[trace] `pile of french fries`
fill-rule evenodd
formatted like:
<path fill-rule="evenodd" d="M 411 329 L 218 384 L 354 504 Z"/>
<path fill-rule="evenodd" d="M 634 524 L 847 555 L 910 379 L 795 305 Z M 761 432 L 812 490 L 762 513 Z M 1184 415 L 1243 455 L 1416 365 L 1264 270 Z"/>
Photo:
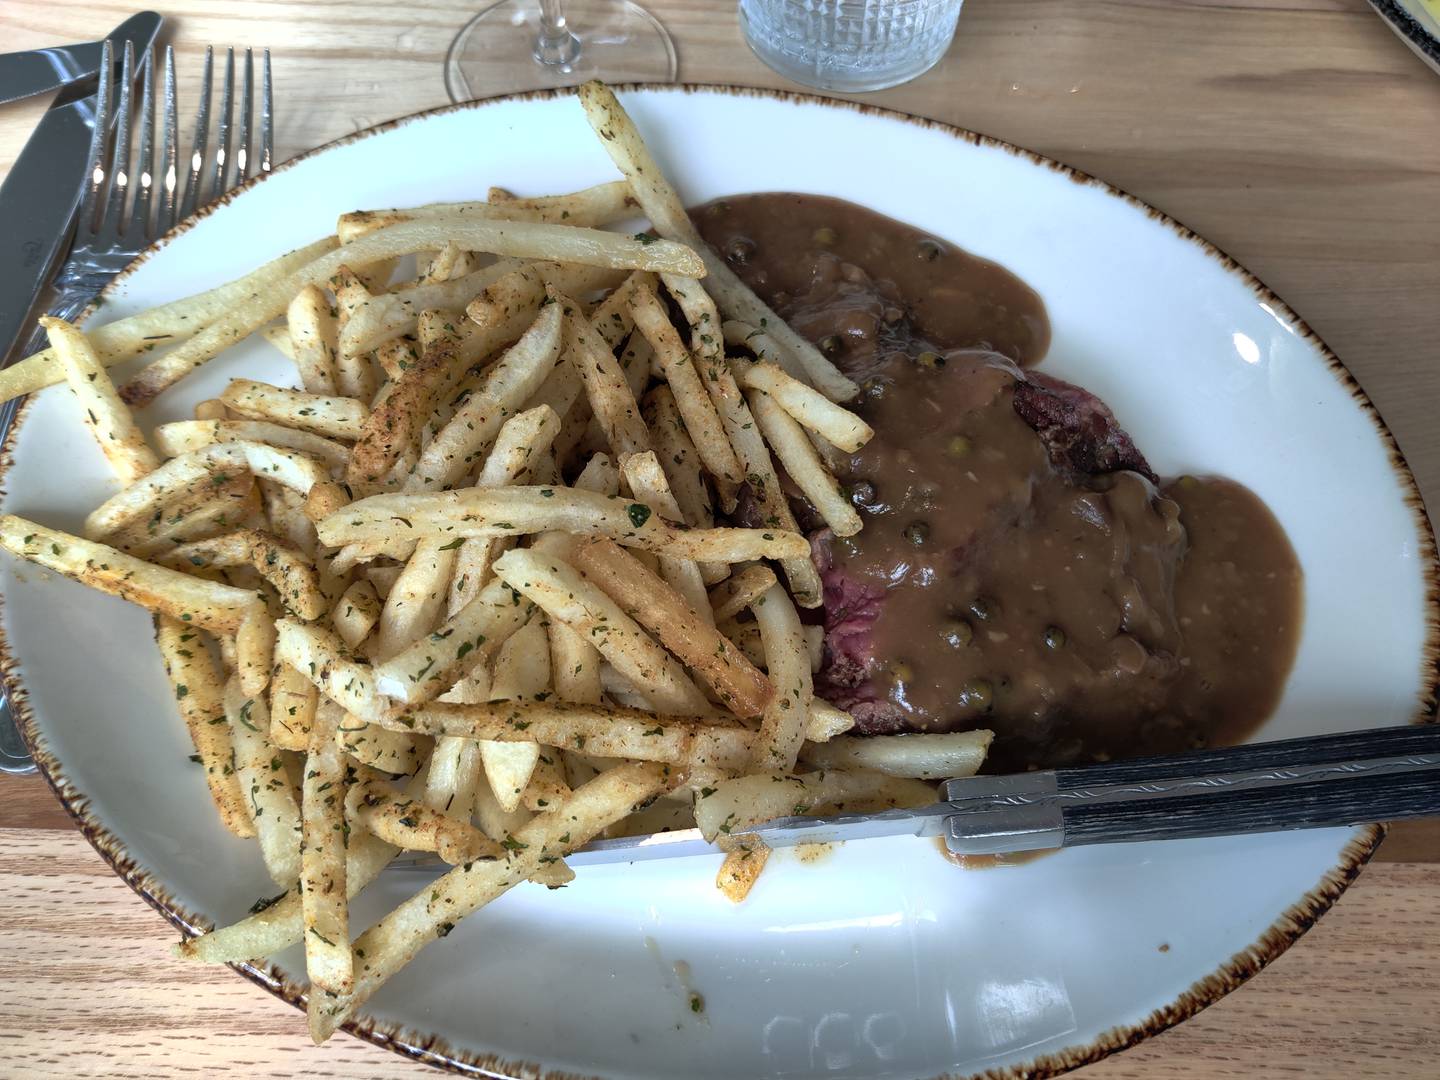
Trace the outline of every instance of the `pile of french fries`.
<path fill-rule="evenodd" d="M 975 772 L 990 733 L 851 739 L 849 715 L 814 697 L 821 629 L 803 624 L 796 608 L 821 605 L 821 583 L 780 481 L 785 474 L 840 536 L 861 528 L 828 463 L 869 440 L 872 430 L 841 404 L 856 388 L 747 289 L 702 241 L 611 91 L 592 82 L 579 99 L 624 179 L 568 195 L 524 199 L 493 189 L 487 202 L 345 214 L 332 235 L 215 290 L 87 331 L 47 318 L 50 348 L 0 374 L 0 398 L 66 382 L 120 486 L 75 537 L 11 515 L 0 518 L 0 542 L 13 554 L 152 610 L 166 674 L 225 828 L 254 839 L 281 894 L 239 922 L 177 945 L 179 955 L 213 963 L 261 958 L 304 940 L 312 1036 L 323 1041 L 396 971 L 465 916 L 524 880 L 560 887 L 573 877 L 564 856 L 595 838 L 696 826 L 729 849 L 718 883 L 736 901 L 752 886 L 768 854 L 745 830 L 775 816 L 924 804 L 935 797 L 930 780 Z M 300 390 L 239 378 L 187 419 L 144 432 L 131 412 L 250 334 L 262 334 L 295 362 Z M 431 852 L 453 868 L 353 939 L 347 902 L 402 852 Z M 747 486 L 766 524 L 757 529 L 721 525 Z M 106 368 L 144 356 L 150 362 L 117 388 Z M 603 231 L 644 215 L 656 235 Z"/>

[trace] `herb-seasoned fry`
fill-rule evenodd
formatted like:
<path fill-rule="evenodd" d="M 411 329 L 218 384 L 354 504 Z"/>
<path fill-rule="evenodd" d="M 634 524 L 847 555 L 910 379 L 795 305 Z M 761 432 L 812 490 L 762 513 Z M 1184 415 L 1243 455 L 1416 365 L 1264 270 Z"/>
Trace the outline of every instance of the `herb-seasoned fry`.
<path fill-rule="evenodd" d="M 162 616 L 156 619 L 156 639 L 177 703 L 206 776 L 212 800 L 226 828 L 236 836 L 247 838 L 256 836 L 234 767 L 234 749 L 226 717 L 222 676 L 210 654 L 208 642 L 199 630 L 176 619 Z"/>
<path fill-rule="evenodd" d="M 777 692 L 765 676 L 753 667 L 738 650 L 688 604 L 684 597 L 612 541 L 598 538 L 580 546 L 575 557 L 575 565 L 614 599 L 623 610 L 651 632 L 709 686 L 726 708 L 741 716 L 759 716 Z M 795 702 L 797 718 L 803 714 L 805 703 Z M 785 710 L 792 707 L 777 700 L 776 705 Z M 803 664 L 808 679 L 808 655 Z"/>
<path fill-rule="evenodd" d="M 347 774 L 343 757 L 336 739 L 336 728 L 343 712 L 330 703 L 318 711 L 308 741 L 303 780 L 301 810 L 302 833 L 300 882 L 305 933 L 306 970 L 313 986 L 334 992 L 344 992 L 351 984 L 353 972 L 346 887 L 346 850 L 349 826 L 346 819 Z"/>
<path fill-rule="evenodd" d="M 657 712 L 680 714 L 708 711 L 705 698 L 677 662 L 655 643 L 625 610 L 604 591 L 561 560 L 518 549 L 505 554 L 495 565 L 496 576 L 543 608 L 552 619 L 561 620 L 588 637 L 605 658 L 632 681 Z"/>
<path fill-rule="evenodd" d="M 129 409 L 121 399 L 91 343 L 83 333 L 65 320 L 46 316 L 40 319 L 60 360 L 66 379 L 79 403 L 87 425 L 115 474 L 123 484 L 129 484 L 157 468 L 160 462 L 135 423 Z"/>
<path fill-rule="evenodd" d="M 355 502 L 317 525 L 322 542 L 333 545 L 388 538 L 399 528 L 407 531 L 401 535 L 452 540 L 475 536 L 516 536 L 553 530 L 609 537 L 622 544 L 694 559 L 729 562 L 768 558 L 808 558 L 809 542 L 798 533 L 772 529 L 678 529 L 669 525 L 647 505 L 574 488 L 519 486 L 495 489 L 470 489 L 425 495 L 379 495 Z"/>

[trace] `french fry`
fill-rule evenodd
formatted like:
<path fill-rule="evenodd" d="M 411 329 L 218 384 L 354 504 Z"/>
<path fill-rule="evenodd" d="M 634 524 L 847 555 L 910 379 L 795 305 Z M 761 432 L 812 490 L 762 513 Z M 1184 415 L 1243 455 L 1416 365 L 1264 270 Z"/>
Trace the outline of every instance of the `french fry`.
<path fill-rule="evenodd" d="M 823 665 L 825 648 L 825 631 L 823 625 L 809 624 L 802 627 L 807 648 L 812 673 L 818 673 Z"/>
<path fill-rule="evenodd" d="M 320 618 L 328 606 L 320 589 L 318 572 L 313 562 L 300 551 L 267 532 L 256 530 L 241 530 L 226 535 L 179 545 L 164 557 L 163 562 L 178 569 L 190 566 L 226 568 L 249 564 L 274 588 L 282 604 L 298 618 L 312 620 Z"/>
<path fill-rule="evenodd" d="M 341 242 L 347 244 L 377 229 L 404 221 L 459 215 L 502 220 L 529 221 L 597 227 L 638 216 L 639 212 L 625 181 L 615 181 L 566 195 L 524 199 L 511 198 L 501 201 L 434 204 L 411 208 L 352 212 L 341 216 L 337 228 Z"/>
<path fill-rule="evenodd" d="M 268 685 L 272 669 L 276 634 L 273 620 L 262 603 L 250 611 L 242 621 L 235 634 L 236 670 L 242 691 L 249 697 L 259 697 Z"/>
<path fill-rule="evenodd" d="M 255 480 L 260 493 L 265 515 L 270 527 L 267 531 L 298 552 L 307 560 L 313 561 L 316 555 L 317 539 L 313 523 L 305 512 L 306 500 L 293 490 L 260 477 Z M 316 572 L 317 586 L 319 577 L 317 568 Z"/>
<path fill-rule="evenodd" d="M 733 506 L 734 493 L 744 476 L 711 397 L 690 353 L 681 340 L 652 290 L 644 287 L 635 291 L 632 301 L 632 312 L 637 327 L 653 347 L 687 430 L 703 463 L 714 479 L 724 505 Z"/>
<path fill-rule="evenodd" d="M 317 626 L 282 618 L 276 622 L 277 637 L 275 655 L 279 661 L 294 668 L 309 679 L 322 694 L 362 720 L 379 719 L 387 710 L 375 686 L 371 667 L 354 659 L 347 651 L 341 639 L 332 632 Z"/>
<path fill-rule="evenodd" d="M 706 485 L 698 454 L 686 431 L 672 392 L 666 384 L 660 384 L 651 389 L 645 396 L 642 410 L 657 458 L 666 475 L 669 487 L 685 522 L 693 527 L 708 528 L 714 523 L 709 490 Z M 730 570 L 725 563 L 699 563 L 702 578 L 708 586 L 726 578 Z"/>
<path fill-rule="evenodd" d="M 706 699 L 677 662 L 655 643 L 622 607 L 594 583 L 561 560 L 518 548 L 507 553 L 495 563 L 496 576 L 540 606 L 553 619 L 563 621 L 591 639 L 602 655 L 636 685 L 656 712 L 676 714 L 707 712 Z"/>
<path fill-rule="evenodd" d="M 447 541 L 475 536 L 514 536 L 555 530 L 589 536 L 607 536 L 625 545 L 691 559 L 730 562 L 758 559 L 808 557 L 809 542 L 797 533 L 768 529 L 676 529 L 644 504 L 580 489 L 515 486 L 495 489 L 468 489 L 421 495 L 377 495 L 356 502 L 317 524 L 320 541 L 332 546 L 390 538 L 400 528 L 404 536 L 429 537 Z"/>
<path fill-rule="evenodd" d="M 550 685 L 550 672 L 548 640 L 543 619 L 532 618 L 501 646 L 495 661 L 490 694 L 491 700 L 507 702 L 532 698 L 547 691 Z M 512 811 L 521 805 L 524 791 L 538 763 L 540 748 L 536 743 L 481 740 L 480 750 L 486 778 L 502 809 Z"/>
<path fill-rule="evenodd" d="M 573 792 L 565 777 L 560 751 L 553 747 L 539 747 L 537 760 L 524 791 L 521 802 L 526 809 L 536 813 L 554 812 Z"/>
<path fill-rule="evenodd" d="M 810 661 L 798 615 L 786 591 L 777 583 L 751 605 L 764 645 L 769 677 L 774 686 L 774 697 L 767 703 L 755 749 L 755 767 L 758 771 L 787 772 L 794 767 L 804 736 L 814 697 Z"/>
<path fill-rule="evenodd" d="M 593 80 L 579 89 L 581 103 L 604 148 L 630 184 L 632 193 L 659 235 L 687 244 L 700 255 L 706 266 L 706 287 L 727 316 L 770 328 L 783 349 L 792 354 L 808 375 L 811 383 L 833 400 L 849 400 L 859 389 L 839 372 L 816 348 L 793 331 L 730 270 L 723 259 L 705 244 L 691 222 L 681 200 L 645 146 L 634 124 L 609 88 Z M 669 272 L 683 275 L 687 272 L 666 268 Z"/>
<path fill-rule="evenodd" d="M 356 650 L 367 637 L 379 620 L 383 604 L 370 580 L 362 579 L 351 583 L 332 609 L 331 618 L 336 631 L 348 649 Z"/>
<path fill-rule="evenodd" d="M 318 690 L 300 672 L 286 664 L 280 664 L 271 681 L 269 707 L 271 721 L 270 740 L 277 748 L 301 752 L 306 751 L 318 703 Z"/>
<path fill-rule="evenodd" d="M 656 280 L 655 275 L 642 271 L 636 271 L 631 274 L 606 297 L 590 314 L 589 318 L 598 335 L 613 351 L 633 328 L 633 316 L 629 309 L 636 289 L 648 287 L 653 288 Z"/>
<path fill-rule="evenodd" d="M 430 739 L 421 739 L 384 728 L 347 713 L 342 724 L 337 728 L 341 749 L 362 765 L 393 776 L 418 776 L 433 748 Z"/>
<path fill-rule="evenodd" d="M 560 420 L 549 406 L 542 405 L 513 416 L 505 422 L 476 480 L 476 487 L 497 487 L 530 480 L 532 463 L 549 447 L 560 428 Z M 456 557 L 447 602 L 447 610 L 453 614 L 474 598 L 488 581 L 490 565 L 510 544 L 509 540 L 468 539 L 461 544 Z"/>
<path fill-rule="evenodd" d="M 426 805 L 464 821 L 469 821 L 474 813 L 476 788 L 483 780 L 479 746 L 476 741 L 450 737 L 441 737 L 436 740 L 427 771 L 424 798 Z"/>
<path fill-rule="evenodd" d="M 776 818 L 826 812 L 833 808 L 845 812 L 859 812 L 885 808 L 925 806 L 935 801 L 935 787 L 917 780 L 897 778 L 861 770 L 827 770 L 796 775 L 760 773 L 718 782 L 711 794 L 695 801 L 696 823 L 707 840 L 714 842 L 719 837 L 741 837 L 750 827 Z"/>
<path fill-rule="evenodd" d="M 391 731 L 502 742 L 535 743 L 602 757 L 649 761 L 731 773 L 744 769 L 752 752 L 755 735 L 743 727 L 716 726 L 711 716 L 658 716 L 650 709 L 545 701 L 505 701 L 476 704 L 433 702 L 384 719 L 384 725 Z"/>
<path fill-rule="evenodd" d="M 799 424 L 764 391 L 751 390 L 746 398 L 761 432 L 796 485 L 825 520 L 837 536 L 849 536 L 859 532 L 863 526 L 858 513 L 844 496 L 837 481 L 825 464 Z"/>
<path fill-rule="evenodd" d="M 463 262 L 468 262 L 468 255 L 457 245 L 452 242 L 447 244 L 433 255 L 428 261 L 423 258 L 417 258 L 417 268 L 423 266 L 423 272 L 419 278 L 420 284 L 430 284 L 447 281 L 453 277 L 459 277 L 470 270 L 456 268 Z"/>
<path fill-rule="evenodd" d="M 753 665 L 764 671 L 769 667 L 758 625 L 752 621 L 744 623 L 732 618 L 717 622 L 717 629 L 740 650 Z"/>
<path fill-rule="evenodd" d="M 771 715 L 767 707 L 777 692 L 764 675 L 753 667 L 733 645 L 687 603 L 684 597 L 609 539 L 595 539 L 579 546 L 574 563 L 594 585 L 599 586 L 629 615 L 657 638 L 715 693 L 724 706 L 740 716 Z M 776 707 L 802 715 L 806 705 L 799 702 L 780 704 L 777 698 Z M 616 632 L 613 628 L 596 643 L 604 652 L 604 641 Z M 808 680 L 808 655 L 803 665 Z"/>
<path fill-rule="evenodd" d="M 407 705 L 432 700 L 478 664 L 484 663 L 527 619 L 533 609 L 500 581 L 492 581 L 455 615 L 373 669 L 375 682 L 380 692 Z"/>
<path fill-rule="evenodd" d="M 159 425 L 154 432 L 156 446 L 168 457 L 175 457 L 195 451 L 216 443 L 240 441 L 264 443 L 277 448 L 295 450 L 317 459 L 329 468 L 343 467 L 349 460 L 349 449 L 338 442 L 298 429 L 264 421 L 222 419 L 198 420 L 177 421 Z"/>
<path fill-rule="evenodd" d="M 771 851 L 769 847 L 754 837 L 742 837 L 727 854 L 716 877 L 716 888 L 734 903 L 740 903 L 749 895 L 765 866 Z"/>
<path fill-rule="evenodd" d="M 822 743 L 843 734 L 854 726 L 854 718 L 848 713 L 833 706 L 817 697 L 813 701 L 807 723 L 805 737 L 808 742 Z"/>
<path fill-rule="evenodd" d="M 580 296 L 611 288 L 625 276 L 620 272 L 606 268 L 557 263 L 532 263 L 513 270 L 489 285 L 466 306 L 466 314 L 472 322 L 483 328 L 502 322 L 518 309 L 534 313 L 545 299 L 547 286 L 560 292 Z"/>
<path fill-rule="evenodd" d="M 208 291 L 165 304 L 86 332 L 102 364 L 109 368 L 157 347 L 184 342 L 261 287 L 313 262 L 337 246 L 335 237 L 327 237 L 288 253 L 235 280 Z M 52 346 L 0 371 L 0 403 L 64 381 L 64 374 L 56 351 Z"/>
<path fill-rule="evenodd" d="M 312 986 L 343 993 L 351 985 L 353 974 L 346 882 L 348 831 L 346 819 L 346 766 L 336 739 L 336 728 L 343 712 L 328 702 L 325 708 L 318 710 L 309 736 L 302 785 L 301 819 L 302 831 L 300 880 L 305 937 L 306 970 Z"/>
<path fill-rule="evenodd" d="M 738 360 L 729 364 L 738 384 L 743 389 L 765 393 L 793 419 L 848 454 L 858 452 L 873 436 L 874 430 L 853 412 L 838 405 L 813 388 L 794 378 L 773 363 Z"/>
<path fill-rule="evenodd" d="M 39 321 L 46 330 L 59 358 L 61 367 L 86 419 L 86 425 L 122 485 L 128 485 L 158 467 L 159 461 L 116 390 L 90 341 L 81 331 L 63 319 L 42 316 Z"/>
<path fill-rule="evenodd" d="M 792 354 L 781 348 L 769 334 L 748 322 L 737 319 L 728 319 L 721 323 L 725 344 L 750 351 L 759 362 L 768 363 L 778 368 L 802 385 L 809 385 L 805 371 Z"/>
<path fill-rule="evenodd" d="M 248 697 L 242 690 L 238 679 L 232 677 L 224 689 L 224 708 L 233 740 L 236 775 L 256 832 L 267 869 L 275 883 L 285 889 L 292 888 L 300 877 L 301 818 L 290 782 L 283 769 L 283 760 L 268 738 L 269 720 L 264 699 Z"/>
<path fill-rule="evenodd" d="M 325 282 L 335 297 L 335 313 L 337 329 L 337 346 L 344 341 L 344 332 L 355 313 L 370 300 L 372 294 L 366 283 L 345 264 L 341 262 Z M 376 378 L 367 354 L 348 352 L 339 346 L 334 358 L 335 384 L 338 393 L 362 401 L 371 401 L 375 396 L 377 388 Z M 306 279 L 298 284 L 321 284 L 320 279 Z"/>
<path fill-rule="evenodd" d="M 938 780 L 974 775 L 982 764 L 993 737 L 992 731 L 982 729 L 948 734 L 913 734 L 860 738 L 835 738 L 820 744 L 807 746 L 800 755 L 807 766 L 824 769 L 867 769 L 893 776 Z"/>
<path fill-rule="evenodd" d="M 299 452 L 280 449 L 247 439 L 230 442 L 215 443 L 169 460 L 154 471 L 109 499 L 87 517 L 85 526 L 87 537 L 100 539 L 140 520 L 170 499 L 199 490 L 218 488 L 228 480 L 235 470 L 247 470 L 290 487 L 307 496 L 315 486 L 330 483 L 327 469 L 317 460 Z"/>
<path fill-rule="evenodd" d="M 301 288 L 289 305 L 286 316 L 289 336 L 295 354 L 294 358 L 305 390 L 314 394 L 332 395 L 337 393 L 336 362 L 338 347 L 338 331 L 337 320 L 321 290 L 313 284 Z"/>
<path fill-rule="evenodd" d="M 414 538 L 394 537 L 387 540 L 373 540 L 347 544 L 336 551 L 332 565 L 336 572 L 347 574 L 363 564 L 373 562 L 378 559 L 392 559 L 398 562 L 408 562 L 414 552 L 418 542 Z M 398 576 L 401 567 L 370 567 L 374 569 L 394 570 Z"/>
<path fill-rule="evenodd" d="M 420 488 L 436 488 L 454 484 L 469 471 L 478 457 L 496 436 L 504 420 L 540 389 L 555 366 L 561 345 L 561 315 L 557 307 L 546 307 L 524 334 L 486 374 L 480 388 L 461 403 L 450 421 L 437 433 L 420 457 L 415 476 L 415 485 Z"/>
<path fill-rule="evenodd" d="M 398 380 L 406 370 L 418 363 L 420 359 L 420 346 L 417 340 L 407 337 L 398 337 L 385 342 L 374 350 L 374 355 L 389 381 Z"/>
<path fill-rule="evenodd" d="M 111 545 L 139 558 L 153 559 L 181 544 L 223 534 L 260 523 L 262 501 L 253 479 L 249 474 L 240 474 L 224 482 L 219 488 L 170 501 L 156 508 L 149 517 L 111 535 L 107 539 Z"/>
<path fill-rule="evenodd" d="M 420 541 L 410 559 L 387 595 L 378 626 L 375 656 L 386 661 L 430 632 L 441 618 L 445 607 L 445 597 L 455 560 L 455 545 L 446 546 L 438 540 L 426 539 Z"/>
<path fill-rule="evenodd" d="M 678 524 L 685 524 L 683 516 L 671 492 L 668 481 L 655 453 L 651 450 L 631 455 L 623 461 L 622 468 L 631 491 L 638 500 L 654 508 L 665 520 Z M 682 596 L 687 604 L 706 622 L 713 626 L 714 619 L 704 580 L 698 564 L 694 560 L 661 555 L 658 560 L 661 577 Z"/>
<path fill-rule="evenodd" d="M 403 570 L 403 566 L 372 566 L 365 569 L 365 578 L 371 583 L 381 600 L 387 597 L 399 575 Z"/>
<path fill-rule="evenodd" d="M 356 957 L 364 956 L 357 967 L 354 987 L 349 994 L 334 996 L 321 992 L 311 996 L 309 1013 L 312 1037 L 321 1042 L 432 940 L 446 936 L 460 919 L 486 904 L 548 864 L 584 844 L 604 828 L 665 789 L 672 781 L 662 765 L 626 765 L 606 772 L 578 790 L 554 812 L 535 816 L 508 839 L 506 859 L 459 866 L 426 887 L 360 936 L 355 943 Z"/>
<path fill-rule="evenodd" d="M 442 860 L 453 865 L 481 858 L 492 859 L 502 857 L 504 852 L 496 843 L 470 824 L 433 808 L 409 795 L 399 795 L 382 782 L 373 781 L 355 785 L 349 793 L 346 803 L 349 816 L 374 835 L 403 849 L 435 852 Z"/>
<path fill-rule="evenodd" d="M 353 398 L 309 393 L 280 387 L 248 379 L 233 379 L 220 397 L 230 410 L 245 418 L 275 422 L 333 439 L 353 440 L 359 438 L 368 410 L 363 403 Z"/>
<path fill-rule="evenodd" d="M 713 400 L 718 404 L 726 433 L 740 462 L 763 521 L 768 525 L 791 531 L 798 531 L 798 524 L 782 489 L 769 451 L 753 414 L 740 392 L 728 367 L 718 364 L 710 385 L 716 388 Z M 819 607 L 823 600 L 823 586 L 813 561 L 807 554 L 782 560 L 781 565 L 796 601 L 803 607 Z"/>
<path fill-rule="evenodd" d="M 572 298 L 552 287 L 547 294 L 565 314 L 566 346 L 583 381 L 587 399 L 610 447 L 620 458 L 649 448 L 649 438 L 637 404 L 622 370 L 611 349 Z"/>
<path fill-rule="evenodd" d="M 767 565 L 756 563 L 743 568 L 711 590 L 708 595 L 714 619 L 717 623 L 732 619 L 765 594 L 777 581 L 774 573 Z"/>
<path fill-rule="evenodd" d="M 234 750 L 224 705 L 224 685 L 201 632 L 175 619 L 162 616 L 156 619 L 156 639 L 178 706 L 205 774 L 211 798 L 226 829 L 238 837 L 249 838 L 256 835 L 233 765 Z"/>
<path fill-rule="evenodd" d="M 575 703 L 600 704 L 603 694 L 600 678 L 601 655 L 584 635 L 569 625 L 552 620 L 549 624 L 552 678 L 557 698 L 561 701 Z"/>
<path fill-rule="evenodd" d="M 248 614 L 265 607 L 254 593 L 154 565 L 107 546 L 44 527 L 13 515 L 0 516 L 0 544 L 13 554 L 71 578 L 90 587 L 125 599 L 157 613 L 219 633 L 234 633 Z"/>
<path fill-rule="evenodd" d="M 426 282 L 367 298 L 353 310 L 339 338 L 339 351 L 346 356 L 359 356 L 416 332 L 420 313 L 426 310 L 461 310 L 486 287 L 523 264 L 514 260 L 502 259 L 491 265 L 462 276 L 441 282 Z"/>

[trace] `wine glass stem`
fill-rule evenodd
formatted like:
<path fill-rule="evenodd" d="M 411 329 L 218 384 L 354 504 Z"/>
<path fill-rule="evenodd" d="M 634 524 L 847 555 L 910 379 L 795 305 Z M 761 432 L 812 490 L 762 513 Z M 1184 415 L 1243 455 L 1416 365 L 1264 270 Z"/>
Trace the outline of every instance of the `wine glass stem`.
<path fill-rule="evenodd" d="M 564 67 L 574 63 L 579 57 L 581 50 L 581 41 L 569 28 L 565 17 L 563 0 L 540 0 L 541 17 L 533 54 L 537 62 L 550 67 Z"/>

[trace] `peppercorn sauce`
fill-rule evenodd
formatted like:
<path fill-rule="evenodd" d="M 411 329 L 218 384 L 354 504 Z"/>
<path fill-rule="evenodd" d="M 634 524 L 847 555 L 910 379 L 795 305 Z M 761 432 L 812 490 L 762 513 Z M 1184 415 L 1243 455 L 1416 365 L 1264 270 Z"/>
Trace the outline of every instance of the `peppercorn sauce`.
<path fill-rule="evenodd" d="M 1045 356 L 1051 335 L 1043 301 L 1003 267 L 877 213 L 832 198 L 794 194 L 728 196 L 693 212 L 703 235 L 754 290 L 863 388 L 851 406 L 875 428 L 875 438 L 837 470 L 865 523 L 856 537 L 815 536 L 826 585 L 826 656 L 816 689 L 855 716 L 860 733 L 994 729 L 991 772 L 1163 753 L 1241 741 L 1276 707 L 1295 654 L 1301 625 L 1302 576 L 1282 527 L 1256 495 L 1229 479 L 1188 476 L 1160 483 L 1104 404 L 1079 388 L 1028 369 Z"/>

